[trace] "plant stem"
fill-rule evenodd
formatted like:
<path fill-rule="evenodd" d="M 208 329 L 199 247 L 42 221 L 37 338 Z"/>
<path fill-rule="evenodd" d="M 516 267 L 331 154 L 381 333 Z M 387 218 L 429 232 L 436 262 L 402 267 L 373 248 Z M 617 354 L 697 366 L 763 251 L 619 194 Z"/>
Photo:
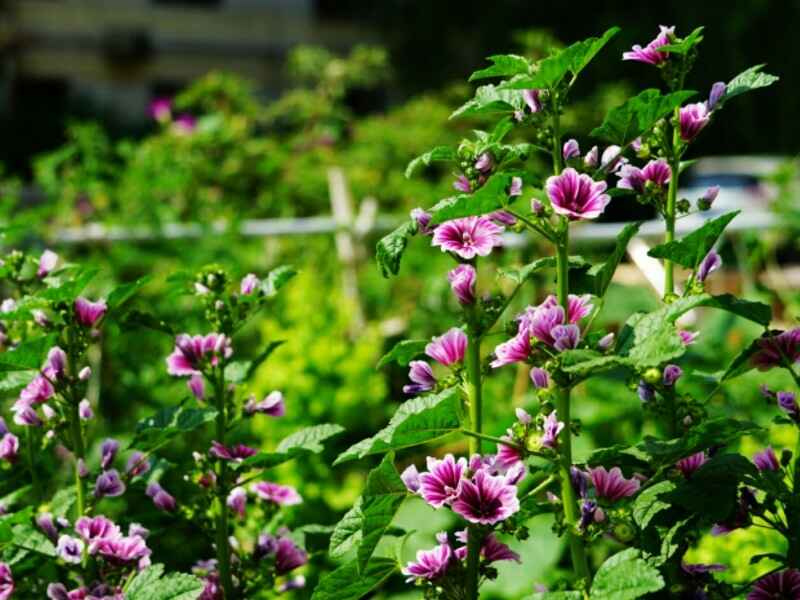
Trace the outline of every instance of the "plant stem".
<path fill-rule="evenodd" d="M 556 391 L 556 407 L 558 419 L 566 424 L 560 435 L 558 467 L 564 515 L 564 521 L 567 528 L 567 535 L 570 547 L 573 570 L 577 577 L 584 580 L 587 586 L 592 581 L 583 540 L 575 532 L 580 517 L 577 501 L 571 479 L 572 453 L 571 444 L 570 389 L 566 387 Z M 568 315 L 569 282 L 568 275 L 569 222 L 563 217 L 561 227 L 562 232 L 561 239 L 557 247 L 557 296 L 559 303 L 564 309 L 566 315 Z"/>
<path fill-rule="evenodd" d="M 26 440 L 28 460 L 28 464 L 31 476 L 31 479 L 34 497 L 38 503 L 42 498 L 40 483 L 36 469 L 34 443 L 34 432 L 32 427 L 26 427 Z"/>
<path fill-rule="evenodd" d="M 794 568 L 800 568 L 800 530 L 796 527 L 790 527 L 788 539 L 789 546 L 787 556 L 787 566 Z M 794 495 L 800 494 L 800 428 L 797 428 L 798 438 L 795 447 L 793 459 L 793 468 L 792 477 L 793 485 L 792 490 Z M 788 523 L 796 523 L 800 514 L 793 514 L 795 511 L 788 511 L 787 518 Z"/>
<path fill-rule="evenodd" d="M 482 393 L 480 348 L 481 342 L 481 336 L 474 321 L 475 315 L 468 315 L 468 319 L 471 323 L 468 327 L 468 342 L 466 358 L 466 369 L 467 373 L 466 392 L 469 408 L 470 423 L 472 430 L 468 435 L 469 449 L 470 455 L 482 453 Z M 467 579 L 466 584 L 467 600 L 478 600 L 480 549 L 482 542 L 479 528 L 470 525 L 467 544 Z"/>
<path fill-rule="evenodd" d="M 228 493 L 226 480 L 227 474 L 226 460 L 218 460 L 217 492 L 216 547 L 218 564 L 225 600 L 235 600 L 235 592 L 231 573 L 229 535 L 228 510 L 226 503 Z M 215 387 L 215 398 L 217 411 L 216 422 L 216 439 L 221 445 L 226 445 L 227 419 L 225 396 L 224 364 L 220 367 Z"/>
<path fill-rule="evenodd" d="M 681 142 L 679 127 L 674 123 L 670 165 L 671 171 L 664 217 L 666 226 L 665 237 L 665 243 L 673 242 L 675 235 L 675 230 L 677 195 L 679 181 L 680 159 L 678 148 Z M 669 259 L 664 259 L 665 276 L 664 283 L 664 297 L 666 298 L 674 293 L 674 263 Z M 676 124 L 679 119 L 679 107 L 674 110 L 674 120 Z"/>
<path fill-rule="evenodd" d="M 80 471 L 80 466 L 85 456 L 85 446 L 79 413 L 78 404 L 73 402 L 70 409 L 70 422 L 72 443 L 75 461 L 74 470 L 74 474 L 76 494 L 76 520 L 83 516 L 85 512 L 85 506 L 83 482 Z"/>

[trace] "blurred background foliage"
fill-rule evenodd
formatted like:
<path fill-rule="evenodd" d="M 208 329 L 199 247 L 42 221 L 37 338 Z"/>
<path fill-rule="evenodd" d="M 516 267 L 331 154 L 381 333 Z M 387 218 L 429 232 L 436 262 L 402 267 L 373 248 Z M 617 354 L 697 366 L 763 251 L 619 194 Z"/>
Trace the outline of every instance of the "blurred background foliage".
<path fill-rule="evenodd" d="M 383 30 L 386 46 L 360 45 L 341 55 L 320 47 L 295 47 L 286 58 L 286 72 L 293 84 L 275 99 L 263 99 L 252 83 L 228 72 L 210 72 L 175 95 L 170 118 L 155 122 L 139 136 L 121 136 L 115 129 L 76 113 L 62 123 L 63 141 L 30 158 L 29 166 L 4 169 L 0 215 L 6 224 L 6 244 L 41 250 L 46 245 L 72 260 L 97 264 L 103 271 L 93 295 L 105 294 L 115 283 L 154 274 L 138 303 L 179 331 L 202 332 L 202 318 L 183 279 L 210 262 L 221 264 L 237 277 L 288 262 L 301 271 L 266 315 L 242 332 L 234 345 L 239 358 L 253 357 L 271 340 L 286 340 L 251 382 L 256 397 L 278 388 L 287 396 L 287 418 L 257 422 L 242 441 L 269 448 L 299 425 L 336 421 L 348 430 L 324 456 L 285 465 L 270 476 L 300 488 L 306 502 L 290 511 L 291 524 L 334 524 L 360 493 L 368 464 L 358 463 L 330 469 L 335 453 L 381 428 L 403 398 L 404 369 L 375 370 L 378 358 L 400 338 L 428 338 L 454 325 L 455 304 L 444 276 L 449 259 L 415 239 L 398 278 L 382 280 L 370 257 L 377 234 L 367 234 L 356 266 L 359 307 L 342 289 L 342 270 L 331 235 L 254 239 L 206 230 L 199 238 L 57 244 L 57 233 L 65 227 L 98 223 L 114 226 L 235 223 L 245 219 L 329 215 L 328 168 L 343 168 L 355 199 L 375 197 L 380 215 L 405 215 L 413 206 L 429 206 L 449 192 L 453 175 L 437 167 L 410 181 L 402 174 L 408 160 L 434 146 L 454 143 L 483 122 L 448 121 L 449 114 L 472 92 L 461 80 L 489 54 L 511 50 L 537 57 L 563 40 L 579 39 L 620 23 L 625 37 L 613 49 L 651 39 L 656 28 L 647 5 L 612 2 L 592 5 L 592 19 L 583 18 L 571 3 L 534 8 L 524 2 L 506 2 L 489 10 L 484 3 L 463 3 L 458 11 L 433 3 L 417 13 L 401 0 L 387 0 L 378 11 L 358 2 L 342 2 L 338 9 Z M 779 94 L 792 93 L 798 57 L 785 53 L 785 38 L 771 34 L 773 3 L 751 2 L 726 13 L 721 27 L 719 8 L 712 4 L 667 5 L 659 17 L 685 30 L 700 23 L 709 26 L 701 63 L 694 75 L 703 86 L 732 75 L 753 61 L 780 57 L 781 86 L 737 104 L 698 146 L 700 151 L 795 152 L 798 132 L 793 102 L 779 102 Z M 144 328 L 123 332 L 110 326 L 104 333 L 95 369 L 100 373 L 98 434 L 125 438 L 138 419 L 187 396 L 184 383 L 167 377 L 164 361 L 173 343 L 170 335 Z M 719 370 L 758 330 L 728 315 L 701 316 L 703 334 L 683 365 L 689 374 L 680 384 L 708 401 L 709 413 L 771 422 L 757 385 L 788 386 L 781 374 L 748 374 L 723 390 L 713 390 L 705 375 Z M 577 441 L 578 460 L 592 448 L 633 441 L 656 426 L 644 418 L 637 395 L 620 373 L 612 373 L 579 387 L 574 403 L 584 431 Z M 570 134 L 583 139 L 606 111 L 644 84 L 634 66 L 621 64 L 612 51 L 591 67 L 563 121 Z M 530 593 L 533 584 L 557 581 L 563 562 L 562 546 L 545 517 L 531 521 L 531 541 L 516 544 L 524 563 L 499 568 L 506 587 L 489 586 L 486 597 L 515 598 Z M 797 252 L 796 165 L 790 161 L 771 180 L 780 191 L 775 207 L 786 216 L 787 229 L 765 236 L 746 234 L 737 238 L 749 272 L 776 271 Z M 695 551 L 698 561 L 730 564 L 723 577 L 740 582 L 767 568 L 769 562 L 749 566 L 746 554 L 774 550 L 776 542 L 753 529 L 718 538 L 704 537 Z M 502 435 L 514 407 L 534 402 L 525 372 L 508 368 L 488 383 L 487 432 Z M 613 284 L 598 324 L 614 331 L 633 311 L 653 309 L 658 300 L 646 286 Z M 403 557 L 431 544 L 433 533 L 447 526 L 446 517 L 419 502 L 407 503 L 397 525 L 417 532 L 404 544 Z M 182 535 L 154 536 L 157 552 L 185 570 L 193 554 L 191 531 Z M 797 311 L 797 294 L 772 295 L 761 282 L 748 291 L 772 301 L 788 321 Z M 548 273 L 533 281 L 508 314 L 540 300 L 553 283 Z M 498 252 L 500 264 L 519 264 L 539 256 L 535 242 L 523 248 Z M 781 28 L 798 24 L 798 8 L 793 3 L 781 3 Z M 380 594 L 384 597 L 414 597 L 397 576 Z M 401 456 L 400 465 L 424 461 L 426 447 Z M 510 33 L 507 25 L 534 21 L 545 27 Z M 166 488 L 178 490 L 183 484 L 179 472 L 168 473 Z M 170 525 L 159 517 L 143 515 L 144 524 L 156 529 Z M 781 428 L 772 428 L 773 445 L 788 443 Z M 629 219 L 638 208 L 627 205 L 611 212 Z M 587 257 L 604 255 L 605 246 L 581 248 Z M 323 549 L 314 555 L 313 565 L 330 567 Z M 720 278 L 722 288 L 741 289 L 738 279 Z M 769 440 L 744 440 L 749 454 Z M 735 263 L 736 247 L 725 247 L 726 264 Z M 184 451 L 180 442 L 168 450 L 175 459 Z M 481 285 L 502 285 L 483 272 Z M 319 570 L 310 568 L 308 590 L 312 589 Z M 194 120 L 188 129 L 179 119 L 184 113 Z M 365 317 L 363 326 L 353 330 L 359 312 Z M 464 452 L 456 442 L 445 449 Z"/>

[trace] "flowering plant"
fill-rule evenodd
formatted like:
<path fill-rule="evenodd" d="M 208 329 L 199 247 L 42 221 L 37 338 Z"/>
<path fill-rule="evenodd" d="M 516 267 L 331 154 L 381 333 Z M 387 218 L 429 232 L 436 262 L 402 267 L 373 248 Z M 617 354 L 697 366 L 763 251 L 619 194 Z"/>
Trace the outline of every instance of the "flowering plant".
<path fill-rule="evenodd" d="M 715 83 L 705 101 L 683 86 L 703 38 L 702 27 L 681 38 L 672 27 L 662 27 L 657 39 L 624 53 L 623 58 L 657 68 L 667 90 L 647 89 L 612 110 L 590 135 L 599 142 L 582 154 L 580 142 L 561 129 L 561 117 L 580 74 L 619 31 L 615 28 L 534 62 L 517 55 L 492 55 L 490 66 L 472 74 L 470 80 L 500 79 L 483 87 L 451 116 L 499 115 L 492 131 L 478 131 L 455 147 L 439 146 L 410 162 L 407 176 L 436 161 L 453 163 L 455 195 L 411 214 L 411 219 L 378 242 L 377 259 L 384 276 L 398 273 L 404 249 L 416 235 L 453 258 L 454 267 L 446 276 L 460 309 L 459 321 L 433 340 L 404 340 L 380 362 L 408 365 L 410 382 L 403 390 L 413 398 L 405 401 L 385 428 L 342 453 L 336 463 L 377 455 L 385 457 L 369 475 L 363 495 L 332 532 L 330 555 L 351 557 L 319 583 L 314 598 L 357 598 L 371 591 L 398 568 L 430 598 L 477 598 L 481 584 L 498 576 L 496 562 L 521 560 L 504 540 L 529 538 L 526 523 L 533 514 L 552 513 L 554 530 L 566 538 L 572 571 L 557 591 L 538 590 L 532 598 L 555 598 L 731 597 L 748 590 L 751 598 L 800 597 L 800 512 L 796 493 L 800 475 L 798 452 L 765 450 L 750 460 L 726 448 L 740 437 L 759 430 L 753 423 L 713 416 L 704 401 L 681 389 L 680 380 L 691 367 L 681 360 L 700 332 L 684 330 L 679 319 L 700 306 L 725 311 L 756 323 L 766 330 L 714 381 L 717 387 L 749 369 L 785 368 L 799 381 L 793 364 L 800 359 L 797 331 L 772 331 L 769 305 L 705 291 L 706 280 L 722 266 L 714 246 L 736 211 L 703 221 L 682 239 L 675 238 L 678 218 L 710 210 L 719 189 L 711 188 L 693 202 L 678 198 L 679 180 L 693 143 L 735 96 L 772 84 L 777 78 L 754 66 L 725 83 Z M 641 223 L 626 224 L 604 262 L 593 265 L 570 253 L 570 233 L 580 222 L 599 218 L 611 201 L 647 203 L 664 221 L 664 242 L 648 252 L 664 264 L 663 305 L 653 312 L 633 314 L 618 332 L 597 330 L 594 325 L 615 272 Z M 573 438 L 580 434 L 580 423 L 572 418 L 572 390 L 599 373 L 623 372 L 661 436 L 647 436 L 634 445 L 598 449 L 580 461 L 573 456 Z M 686 555 L 703 532 L 720 533 L 752 525 L 770 528 L 787 538 L 787 553 L 769 557 L 779 563 L 774 573 L 737 587 L 715 580 L 712 574 L 725 566 L 687 563 Z M 437 534 L 436 545 L 409 562 L 375 554 L 405 498 L 419 496 L 434 509 L 450 511 L 460 523 L 456 531 Z M 538 403 L 517 412 L 505 435 L 494 437 L 482 429 L 485 378 L 513 363 L 528 371 Z M 496 291 L 490 287 L 491 258 L 510 232 L 536 235 L 551 245 L 553 252 L 519 268 L 497 272 L 513 285 Z M 468 440 L 467 455 L 429 456 L 424 470 L 414 463 L 398 473 L 394 452 L 456 435 Z M 505 314 L 538 272 L 555 272 L 555 290 L 516 314 Z M 764 390 L 764 394 L 784 412 L 779 421 L 798 424 L 800 412 L 793 392 Z M 621 549 L 598 565 L 589 549 L 610 536 Z M 552 174 L 544 179 L 529 161 L 534 156 L 549 161 Z M 512 131 L 522 132 L 532 143 L 506 143 Z M 677 282 L 678 266 L 689 272 L 681 290 Z M 509 337 L 490 349 L 485 342 L 497 335 Z"/>

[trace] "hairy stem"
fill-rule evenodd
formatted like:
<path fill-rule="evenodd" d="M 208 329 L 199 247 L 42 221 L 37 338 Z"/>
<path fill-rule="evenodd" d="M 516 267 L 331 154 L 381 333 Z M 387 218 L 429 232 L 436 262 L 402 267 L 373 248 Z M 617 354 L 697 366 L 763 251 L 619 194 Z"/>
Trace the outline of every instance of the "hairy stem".
<path fill-rule="evenodd" d="M 482 434 L 482 391 L 480 350 L 481 336 L 475 325 L 471 324 L 468 329 L 468 342 L 466 360 L 466 368 L 467 374 L 466 389 L 472 434 L 468 436 L 470 454 L 480 454 L 482 450 L 481 438 Z M 468 600 L 478 600 L 480 549 L 482 541 L 479 528 L 470 525 L 468 539 L 467 562 L 467 576 L 466 587 Z"/>
<path fill-rule="evenodd" d="M 228 493 L 226 480 L 227 474 L 227 468 L 226 461 L 220 459 L 218 463 L 217 492 L 216 540 L 216 550 L 220 576 L 226 600 L 235 600 L 235 592 L 231 573 L 228 513 L 226 502 Z M 218 378 L 215 383 L 215 399 L 217 412 L 216 423 L 216 439 L 221 445 L 226 445 L 227 419 L 225 396 L 224 365 L 219 370 Z"/>
<path fill-rule="evenodd" d="M 82 431 L 79 413 L 78 404 L 73 402 L 70 408 L 70 425 L 75 463 L 74 468 L 74 476 L 76 495 L 76 520 L 85 515 L 85 508 L 84 489 L 80 466 L 85 456 L 85 444 Z"/>

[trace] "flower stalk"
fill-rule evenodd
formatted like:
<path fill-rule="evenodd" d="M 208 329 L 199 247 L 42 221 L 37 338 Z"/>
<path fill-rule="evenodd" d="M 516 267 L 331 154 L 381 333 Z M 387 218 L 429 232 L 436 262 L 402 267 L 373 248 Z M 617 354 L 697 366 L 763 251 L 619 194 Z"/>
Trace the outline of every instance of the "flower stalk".
<path fill-rule="evenodd" d="M 468 342 L 465 360 L 466 366 L 466 393 L 469 406 L 470 425 L 475 435 L 468 435 L 469 451 L 470 455 L 481 453 L 482 449 L 481 437 L 482 433 L 482 392 L 480 348 L 481 342 L 481 336 L 474 313 L 467 311 L 468 323 Z M 467 555 L 467 578 L 466 587 L 468 600 L 477 600 L 480 575 L 479 571 L 480 551 L 482 541 L 479 528 L 472 525 L 469 529 Z"/>
<path fill-rule="evenodd" d="M 228 509 L 226 503 L 228 493 L 226 480 L 227 476 L 227 462 L 219 459 L 217 483 L 216 548 L 220 576 L 225 598 L 229 600 L 236 600 L 231 571 L 229 535 Z M 222 445 L 226 445 L 226 434 L 228 426 L 225 394 L 224 361 L 221 362 L 215 384 L 215 400 L 217 412 L 216 421 L 216 438 Z"/>

